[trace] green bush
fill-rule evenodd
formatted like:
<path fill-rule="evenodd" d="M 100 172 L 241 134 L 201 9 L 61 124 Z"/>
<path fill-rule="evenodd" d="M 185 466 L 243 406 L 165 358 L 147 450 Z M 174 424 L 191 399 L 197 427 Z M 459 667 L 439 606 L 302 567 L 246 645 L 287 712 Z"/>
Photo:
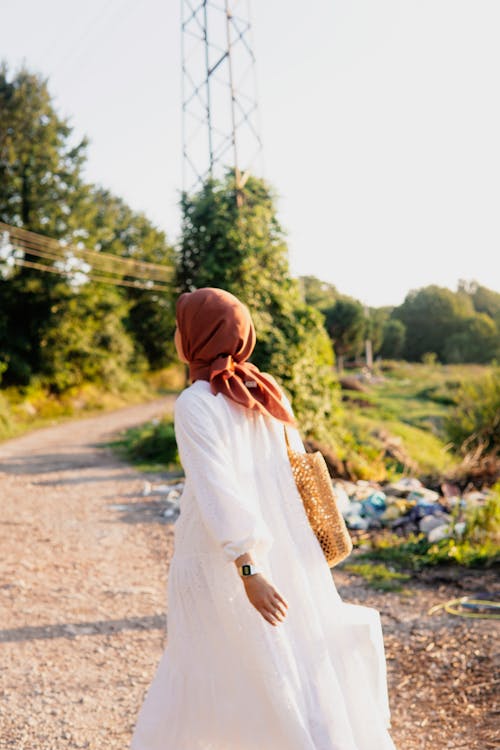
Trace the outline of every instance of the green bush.
<path fill-rule="evenodd" d="M 103 286 L 86 284 L 79 292 L 66 298 L 53 307 L 52 314 L 40 342 L 43 378 L 54 392 L 61 393 L 70 388 L 89 382 L 101 383 L 119 390 L 125 383 L 133 367 L 134 350 L 132 340 L 125 330 L 123 322 L 127 312 L 127 305 L 116 291 Z M 140 364 L 136 363 L 135 370 L 141 370 Z"/>
<path fill-rule="evenodd" d="M 497 366 L 474 382 L 464 382 L 455 397 L 457 405 L 450 415 L 444 420 L 444 425 L 448 438 L 454 445 L 456 449 L 464 453 L 479 449 L 483 453 L 498 452 L 500 444 L 500 367 Z"/>
<path fill-rule="evenodd" d="M 160 420 L 153 420 L 137 427 L 133 427 L 126 430 L 120 439 L 112 444 L 119 449 L 123 456 L 132 461 L 159 464 L 180 466 L 180 462 L 174 430 L 174 424 L 171 418 L 167 417 Z"/>

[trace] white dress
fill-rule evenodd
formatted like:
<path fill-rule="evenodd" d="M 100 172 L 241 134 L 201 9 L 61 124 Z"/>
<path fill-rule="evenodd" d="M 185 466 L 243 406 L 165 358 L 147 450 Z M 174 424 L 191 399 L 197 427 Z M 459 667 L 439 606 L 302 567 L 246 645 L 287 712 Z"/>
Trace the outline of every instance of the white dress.
<path fill-rule="evenodd" d="M 208 381 L 198 379 L 180 394 L 175 403 L 175 433 L 186 482 L 180 501 L 181 512 L 174 527 L 174 551 L 168 574 L 167 644 L 138 716 L 130 750 L 396 750 L 389 733 L 390 718 L 384 645 L 379 610 L 342 601 L 320 546 L 310 526 L 290 468 L 281 421 L 242 407 L 222 394 L 212 395 Z M 269 624 L 249 601 L 233 560 L 245 551 L 252 551 L 253 558 L 289 604 L 285 619 L 277 625 Z M 305 451 L 298 430 L 288 428 L 292 449 Z M 292 414 L 291 404 L 282 391 L 286 407 Z"/>

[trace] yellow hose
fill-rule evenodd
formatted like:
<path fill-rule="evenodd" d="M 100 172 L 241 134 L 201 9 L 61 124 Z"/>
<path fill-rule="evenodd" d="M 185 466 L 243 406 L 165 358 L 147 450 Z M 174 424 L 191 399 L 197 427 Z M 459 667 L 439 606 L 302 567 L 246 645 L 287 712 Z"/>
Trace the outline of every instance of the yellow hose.
<path fill-rule="evenodd" d="M 428 615 L 432 614 L 442 608 L 444 608 L 446 612 L 464 617 L 488 619 L 500 619 L 500 614 L 490 614 L 470 613 L 459 610 L 453 607 L 453 605 L 465 602 L 473 604 L 486 605 L 500 610 L 500 603 L 488 600 L 470 599 L 466 596 L 449 600 L 447 602 L 435 605 L 428 610 Z"/>

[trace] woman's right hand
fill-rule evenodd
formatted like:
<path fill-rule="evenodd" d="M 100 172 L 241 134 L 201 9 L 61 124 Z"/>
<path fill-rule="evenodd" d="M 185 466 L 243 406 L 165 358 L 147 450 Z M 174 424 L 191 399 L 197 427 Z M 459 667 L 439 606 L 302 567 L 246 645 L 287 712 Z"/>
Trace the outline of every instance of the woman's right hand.
<path fill-rule="evenodd" d="M 245 589 L 249 600 L 265 619 L 273 625 L 275 625 L 284 620 L 288 606 L 288 602 L 267 579 L 262 573 L 256 573 L 244 578 Z"/>

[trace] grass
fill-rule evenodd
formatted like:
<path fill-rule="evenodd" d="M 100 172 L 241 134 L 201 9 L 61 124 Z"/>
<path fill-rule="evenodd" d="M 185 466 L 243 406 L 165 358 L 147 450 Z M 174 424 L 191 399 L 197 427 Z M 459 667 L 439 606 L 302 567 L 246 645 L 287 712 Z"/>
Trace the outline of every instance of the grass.
<path fill-rule="evenodd" d="M 411 579 L 411 575 L 400 572 L 382 563 L 376 564 L 368 562 L 362 562 L 358 563 L 347 563 L 342 566 L 342 569 L 360 576 L 366 581 L 371 588 L 385 592 L 392 591 L 404 593 L 411 593 L 401 584 Z"/>
<path fill-rule="evenodd" d="M 478 381 L 490 367 L 478 365 L 449 365 L 397 362 L 385 362 L 377 367 L 375 373 L 380 379 L 366 385 L 366 393 L 347 391 L 343 394 L 345 412 L 344 433 L 335 441 L 343 447 L 344 453 L 341 457 L 348 459 L 358 477 L 377 481 L 392 480 L 410 472 L 428 481 L 437 481 L 444 476 L 451 476 L 459 464 L 459 457 L 452 452 L 444 430 L 444 422 L 456 402 L 457 394 L 461 383 Z M 401 441 L 402 454 L 408 457 L 407 463 L 388 454 L 380 435 L 381 428 L 391 436 Z"/>

